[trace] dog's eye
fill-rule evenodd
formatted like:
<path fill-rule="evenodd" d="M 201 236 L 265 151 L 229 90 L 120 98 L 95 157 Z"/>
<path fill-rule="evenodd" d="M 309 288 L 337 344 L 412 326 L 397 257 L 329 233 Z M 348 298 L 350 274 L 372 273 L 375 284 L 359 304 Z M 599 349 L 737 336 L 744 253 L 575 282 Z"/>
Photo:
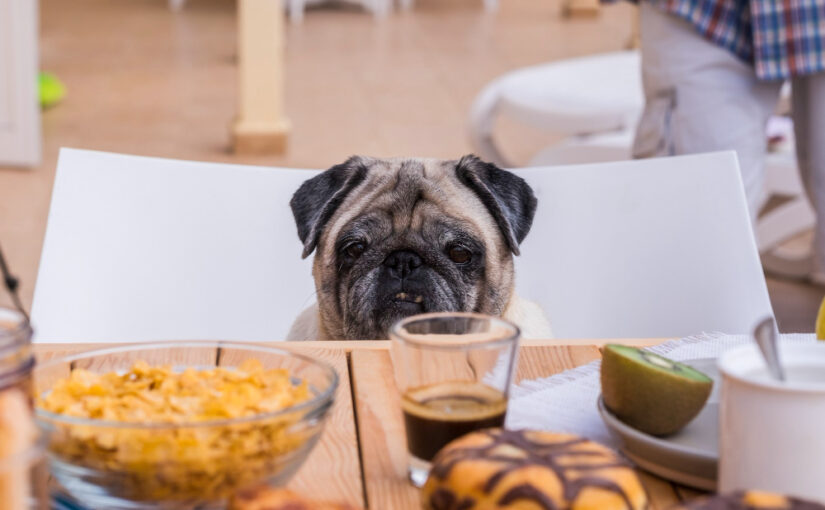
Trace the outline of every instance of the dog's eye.
<path fill-rule="evenodd" d="M 464 264 L 470 261 L 472 255 L 470 251 L 460 246 L 456 246 L 449 249 L 448 255 L 452 261 L 458 264 Z"/>
<path fill-rule="evenodd" d="M 361 242 L 357 242 L 348 245 L 344 250 L 345 254 L 349 257 L 354 259 L 359 257 L 363 254 L 366 249 L 366 244 Z"/>

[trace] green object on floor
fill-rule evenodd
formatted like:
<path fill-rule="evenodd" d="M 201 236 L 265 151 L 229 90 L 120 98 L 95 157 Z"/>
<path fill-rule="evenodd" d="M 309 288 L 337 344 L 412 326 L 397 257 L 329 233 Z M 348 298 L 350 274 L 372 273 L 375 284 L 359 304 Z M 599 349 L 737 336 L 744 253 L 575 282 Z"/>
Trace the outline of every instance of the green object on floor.
<path fill-rule="evenodd" d="M 39 89 L 39 98 L 41 107 L 45 109 L 53 106 L 59 103 L 66 96 L 66 89 L 62 82 L 53 74 L 46 72 L 40 72 L 38 77 Z"/>

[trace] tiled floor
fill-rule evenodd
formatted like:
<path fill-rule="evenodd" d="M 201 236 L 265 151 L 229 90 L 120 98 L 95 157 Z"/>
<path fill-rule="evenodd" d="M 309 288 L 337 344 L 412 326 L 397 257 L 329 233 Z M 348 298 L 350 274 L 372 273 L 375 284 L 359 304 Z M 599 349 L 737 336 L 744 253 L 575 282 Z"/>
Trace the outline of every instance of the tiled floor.
<path fill-rule="evenodd" d="M 509 69 L 566 57 L 619 49 L 630 39 L 633 10 L 627 4 L 610 7 L 598 18 L 562 20 L 559 0 L 504 0 L 497 15 L 484 13 L 480 0 L 417 0 L 414 12 L 398 13 L 379 23 L 357 8 L 312 8 L 303 25 L 287 27 L 287 102 L 293 128 L 288 155 L 277 157 L 236 157 L 228 151 L 228 127 L 235 110 L 235 43 L 234 2 L 230 0 L 190 0 L 182 13 L 170 13 L 164 0 L 41 0 L 41 68 L 55 72 L 70 89 L 66 101 L 43 115 L 45 146 L 43 164 L 33 169 L 0 169 L 0 238 L 11 265 L 22 279 L 24 301 L 30 304 L 47 215 L 58 147 L 67 146 L 176 158 L 316 168 L 329 166 L 353 154 L 455 157 L 470 151 L 466 128 L 467 111 L 475 95 L 488 81 Z M 800 284 L 770 281 L 772 297 L 783 331 L 809 331 L 823 290 Z M 498 129 L 506 151 L 514 160 L 523 161 L 548 142 L 547 135 L 502 122 Z"/>

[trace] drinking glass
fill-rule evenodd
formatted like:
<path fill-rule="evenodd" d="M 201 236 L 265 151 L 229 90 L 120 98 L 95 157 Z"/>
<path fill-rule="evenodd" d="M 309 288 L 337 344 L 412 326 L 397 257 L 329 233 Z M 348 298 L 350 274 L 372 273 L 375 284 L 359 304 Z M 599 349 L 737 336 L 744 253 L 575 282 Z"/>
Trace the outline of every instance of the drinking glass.
<path fill-rule="evenodd" d="M 408 474 L 412 483 L 420 488 L 426 480 L 433 457 L 447 443 L 470 432 L 486 428 L 503 426 L 512 379 L 517 360 L 520 331 L 516 326 L 499 318 L 471 313 L 434 313 L 409 317 L 395 324 L 390 332 L 391 354 L 396 382 L 401 398 L 409 455 Z"/>

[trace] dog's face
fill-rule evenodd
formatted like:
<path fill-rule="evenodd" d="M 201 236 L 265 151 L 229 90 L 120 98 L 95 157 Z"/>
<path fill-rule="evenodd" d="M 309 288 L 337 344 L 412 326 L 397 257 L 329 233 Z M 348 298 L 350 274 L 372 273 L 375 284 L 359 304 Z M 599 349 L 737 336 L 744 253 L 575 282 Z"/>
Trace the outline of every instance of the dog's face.
<path fill-rule="evenodd" d="M 401 318 L 418 313 L 444 311 L 472 311 L 500 315 L 510 298 L 513 284 L 513 256 L 530 227 L 537 202 L 532 191 L 523 179 L 471 156 L 455 161 L 412 159 L 375 159 L 355 157 L 305 182 L 293 197 L 291 204 L 306 257 L 315 249 L 314 273 L 323 328 L 332 339 L 385 339 L 391 325 Z"/>

